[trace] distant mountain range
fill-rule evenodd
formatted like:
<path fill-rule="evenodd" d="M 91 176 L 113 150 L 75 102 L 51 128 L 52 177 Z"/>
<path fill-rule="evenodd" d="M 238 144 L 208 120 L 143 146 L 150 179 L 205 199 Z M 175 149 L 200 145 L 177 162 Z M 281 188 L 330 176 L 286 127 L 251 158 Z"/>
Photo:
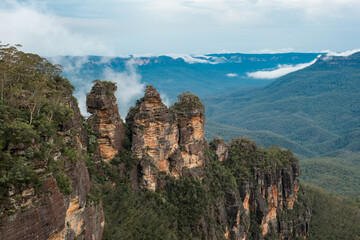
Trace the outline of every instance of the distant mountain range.
<path fill-rule="evenodd" d="M 263 86 L 269 83 L 272 79 L 255 79 L 247 74 L 250 73 L 265 70 L 274 70 L 284 67 L 295 66 L 299 64 L 308 63 L 314 60 L 320 54 L 316 53 L 292 53 L 270 54 L 250 54 L 232 53 L 230 54 L 188 55 L 137 56 L 115 57 L 104 57 L 96 56 L 78 57 L 68 56 L 51 58 L 51 62 L 61 64 L 64 68 L 64 75 L 74 84 L 77 89 L 81 89 L 84 83 L 91 83 L 92 80 L 110 78 L 105 80 L 114 81 L 113 76 L 105 73 L 110 70 L 116 73 L 138 74 L 137 76 L 142 79 L 138 81 L 138 84 L 150 84 L 157 88 L 161 94 L 165 94 L 170 102 L 175 102 L 177 95 L 181 92 L 188 90 L 202 97 L 217 95 L 221 93 L 226 93 L 235 89 L 245 88 L 257 86 Z"/>
<path fill-rule="evenodd" d="M 218 135 L 223 137 L 227 140 L 240 135 L 246 135 L 260 144 L 267 146 L 276 144 L 292 150 L 302 158 L 311 158 L 300 162 L 303 173 L 302 177 L 305 181 L 315 184 L 335 193 L 349 195 L 360 192 L 360 73 L 360 52 L 347 57 L 332 57 L 322 56 L 312 65 L 304 69 L 285 75 L 266 86 L 248 90 L 238 90 L 230 93 L 204 99 L 208 116 L 207 128 L 208 138 Z"/>
<path fill-rule="evenodd" d="M 236 131 L 252 131 L 253 133 L 247 132 L 250 136 L 253 135 L 259 143 L 266 145 L 271 144 L 278 144 L 288 148 L 301 155 L 312 157 L 332 151 L 343 149 L 353 151 L 360 151 L 360 53 L 346 57 L 321 57 L 312 65 L 304 69 L 291 73 L 280 78 L 266 86 L 249 90 L 239 90 L 230 93 L 204 99 L 207 109 L 207 116 L 209 120 L 209 126 L 213 133 L 228 139 L 232 138 Z M 224 133 L 220 131 L 227 131 L 226 126 L 231 126 L 231 132 Z M 273 139 L 269 142 L 268 138 Z"/>

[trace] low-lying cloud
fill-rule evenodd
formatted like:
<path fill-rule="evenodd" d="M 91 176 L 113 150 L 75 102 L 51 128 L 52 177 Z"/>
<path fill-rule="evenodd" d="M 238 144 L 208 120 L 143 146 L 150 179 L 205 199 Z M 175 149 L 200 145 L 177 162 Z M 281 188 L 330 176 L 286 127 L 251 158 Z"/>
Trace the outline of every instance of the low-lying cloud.
<path fill-rule="evenodd" d="M 119 110 L 121 117 L 122 115 L 123 120 L 126 116 L 130 106 L 134 104 L 136 100 L 143 96 L 145 87 L 145 84 L 141 82 L 141 75 L 136 72 L 136 66 L 132 60 L 131 60 L 126 63 L 126 70 L 123 72 L 117 72 L 109 68 L 105 69 L 103 75 L 103 80 L 115 82 L 117 86 L 117 90 L 115 94 L 118 102 Z"/>
<path fill-rule="evenodd" d="M 118 72 L 108 67 L 104 69 L 100 75 L 100 80 L 110 81 L 116 83 L 117 87 L 116 96 L 120 114 L 123 119 L 124 120 L 130 107 L 135 105 L 136 100 L 142 97 L 144 93 L 145 85 L 142 81 L 141 75 L 137 71 L 136 64 L 133 59 L 126 62 L 125 70 L 121 72 Z M 91 115 L 87 112 L 86 101 L 86 96 L 91 90 L 93 83 L 90 79 L 83 77 L 80 71 L 84 65 L 89 61 L 88 57 L 77 57 L 70 61 L 65 57 L 53 57 L 49 59 L 54 63 L 62 65 L 64 73 L 71 83 L 76 86 L 74 96 L 78 99 L 79 107 L 83 116 L 88 117 Z M 97 65 L 110 60 L 107 57 L 101 58 Z M 163 100 L 165 104 L 171 104 L 164 93 Z"/>
<path fill-rule="evenodd" d="M 313 64 L 318 60 L 316 59 L 312 61 L 312 62 L 294 65 L 278 65 L 278 69 L 267 71 L 259 71 L 255 72 L 247 73 L 247 76 L 252 78 L 259 79 L 271 79 L 278 78 L 285 75 L 305 68 Z"/>
<path fill-rule="evenodd" d="M 337 57 L 346 57 L 358 52 L 360 52 L 360 49 L 353 49 L 355 50 L 350 50 L 342 52 L 334 52 L 330 50 L 323 51 L 328 54 L 325 56 L 330 57 L 334 56 Z"/>
<path fill-rule="evenodd" d="M 172 105 L 170 100 L 166 93 L 161 92 L 158 94 L 160 94 L 162 101 L 167 107 L 170 107 Z"/>

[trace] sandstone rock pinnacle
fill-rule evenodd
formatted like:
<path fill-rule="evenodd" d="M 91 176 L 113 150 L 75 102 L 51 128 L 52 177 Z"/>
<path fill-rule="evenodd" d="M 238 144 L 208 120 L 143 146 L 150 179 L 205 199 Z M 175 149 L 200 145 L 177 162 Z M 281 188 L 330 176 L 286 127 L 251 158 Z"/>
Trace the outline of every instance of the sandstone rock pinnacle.
<path fill-rule="evenodd" d="M 114 94 L 117 89 L 116 85 L 114 83 L 105 81 L 96 81 L 96 82 L 91 91 L 87 96 L 87 100 L 86 103 L 88 111 L 93 114 L 88 120 L 91 129 L 96 133 L 99 143 L 99 151 L 100 157 L 104 159 L 104 161 L 109 162 L 119 151 L 123 149 L 122 143 L 126 137 L 122 119 L 121 118 L 119 113 L 115 95 Z"/>
<path fill-rule="evenodd" d="M 132 132 L 132 150 L 141 163 L 145 188 L 155 190 L 158 183 L 156 177 L 158 172 L 163 172 L 171 176 L 176 177 L 183 175 L 183 168 L 192 169 L 203 165 L 204 154 L 203 149 L 205 141 L 204 138 L 204 127 L 205 121 L 204 108 L 197 96 L 187 93 L 179 96 L 180 102 L 176 104 L 170 109 L 162 103 L 160 95 L 152 85 L 146 87 L 145 96 L 141 99 L 137 101 L 136 106 L 130 109 L 126 121 Z"/>

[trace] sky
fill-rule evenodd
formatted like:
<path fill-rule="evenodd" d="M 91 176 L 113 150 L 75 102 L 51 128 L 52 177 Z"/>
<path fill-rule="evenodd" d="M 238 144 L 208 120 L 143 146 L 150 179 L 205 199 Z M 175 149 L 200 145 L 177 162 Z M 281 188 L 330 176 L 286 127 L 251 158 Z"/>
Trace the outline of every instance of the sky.
<path fill-rule="evenodd" d="M 327 50 L 338 52 L 359 48 L 360 30 L 360 0 L 101 0 L 0 0 L 0 39 L 1 43 L 22 44 L 24 51 L 32 52 L 45 56 L 70 55 L 87 55 L 120 56 L 131 54 L 200 54 L 226 52 L 316 52 Z"/>

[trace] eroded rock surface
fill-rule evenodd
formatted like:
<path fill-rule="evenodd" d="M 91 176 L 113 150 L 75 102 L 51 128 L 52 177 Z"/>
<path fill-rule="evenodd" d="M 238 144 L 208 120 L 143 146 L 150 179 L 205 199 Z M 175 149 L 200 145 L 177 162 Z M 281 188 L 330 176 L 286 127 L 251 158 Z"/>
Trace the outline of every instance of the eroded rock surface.
<path fill-rule="evenodd" d="M 232 201 L 227 201 L 225 206 L 239 206 L 233 210 L 230 219 L 233 219 L 229 226 L 227 226 L 228 230 L 224 236 L 228 239 L 243 239 L 248 233 L 250 224 L 255 224 L 259 226 L 261 230 L 258 238 L 262 238 L 272 232 L 279 233 L 280 239 L 290 239 L 296 237 L 307 238 L 310 221 L 310 212 L 304 212 L 298 213 L 298 217 L 291 220 L 283 217 L 289 212 L 293 210 L 294 204 L 297 198 L 297 193 L 299 189 L 299 180 L 300 170 L 297 161 L 282 163 L 285 166 L 267 166 L 261 158 L 267 157 L 256 153 L 257 146 L 254 142 L 247 139 L 236 139 L 228 144 L 227 149 L 237 149 L 229 151 L 229 158 L 236 158 L 242 154 L 246 154 L 246 158 L 252 158 L 260 163 L 260 165 L 253 163 L 243 163 L 247 168 L 248 172 L 244 171 L 243 176 L 247 176 L 241 182 L 239 192 L 241 200 L 240 203 L 234 196 Z M 240 221 L 235 221 L 235 215 L 240 217 Z M 287 159 L 294 158 L 289 155 Z M 261 164 L 264 165 L 260 169 Z"/>
<path fill-rule="evenodd" d="M 205 141 L 204 138 L 204 127 L 205 121 L 204 108 L 199 99 L 194 95 L 190 94 L 186 94 L 170 109 L 162 103 L 160 95 L 153 86 L 146 86 L 145 95 L 142 99 L 138 100 L 135 107 L 131 108 L 126 120 L 132 132 L 132 150 L 137 157 L 141 162 L 144 184 L 146 188 L 155 190 L 158 184 L 157 173 L 162 172 L 174 177 L 178 177 L 183 175 L 183 168 L 192 169 L 203 165 L 204 155 L 203 150 Z"/>
<path fill-rule="evenodd" d="M 190 93 L 184 93 L 179 96 L 179 101 L 174 104 L 172 108 L 175 112 L 178 124 L 179 130 L 179 144 L 181 151 L 181 155 L 184 160 L 184 167 L 191 168 L 203 166 L 204 162 L 204 146 L 205 142 L 204 137 L 205 114 L 205 109 L 199 98 L 195 95 Z"/>
<path fill-rule="evenodd" d="M 215 137 L 210 143 L 210 148 L 214 150 L 219 161 L 221 162 L 227 159 L 228 155 L 228 150 L 225 141 L 220 137 Z"/>
<path fill-rule="evenodd" d="M 72 118 L 62 124 L 57 133 L 58 141 L 62 141 L 65 146 L 71 146 L 74 151 L 71 159 L 62 148 L 51 148 L 49 152 L 51 155 L 48 160 L 53 162 L 52 165 L 63 166 L 53 173 L 56 174 L 62 174 L 63 178 L 57 178 L 60 180 L 67 176 L 70 182 L 71 191 L 66 194 L 62 192 L 64 183 L 56 182 L 56 176 L 50 173 L 45 173 L 49 163 L 42 161 L 35 162 L 35 172 L 41 174 L 40 184 L 40 188 L 36 190 L 32 187 L 21 191 L 14 189 L 10 194 L 10 202 L 4 206 L 1 205 L 2 211 L 0 217 L 0 240 L 11 240 L 26 239 L 30 240 L 61 239 L 91 239 L 98 240 L 102 238 L 102 233 L 104 226 L 104 218 L 92 216 L 103 216 L 102 203 L 89 205 L 92 201 L 87 201 L 87 195 L 90 190 L 90 178 L 83 157 L 83 153 L 86 149 L 87 143 L 86 131 L 83 127 L 81 114 L 74 98 L 70 94 L 65 97 L 67 106 L 71 109 L 74 114 Z M 19 149 L 18 154 L 24 154 L 23 150 Z M 47 141 L 51 143 L 55 140 L 51 138 Z M 9 209 L 3 212 L 3 208 Z M 33 147 L 41 147 L 39 145 Z"/>
<path fill-rule="evenodd" d="M 103 81 L 96 82 L 91 91 L 87 96 L 86 104 L 88 111 L 93 115 L 87 120 L 92 130 L 96 133 L 99 144 L 99 152 L 100 156 L 105 162 L 109 162 L 117 154 L 123 149 L 123 142 L 126 137 L 125 129 L 119 113 L 117 103 L 114 94 L 117 88 L 114 83 Z"/>

